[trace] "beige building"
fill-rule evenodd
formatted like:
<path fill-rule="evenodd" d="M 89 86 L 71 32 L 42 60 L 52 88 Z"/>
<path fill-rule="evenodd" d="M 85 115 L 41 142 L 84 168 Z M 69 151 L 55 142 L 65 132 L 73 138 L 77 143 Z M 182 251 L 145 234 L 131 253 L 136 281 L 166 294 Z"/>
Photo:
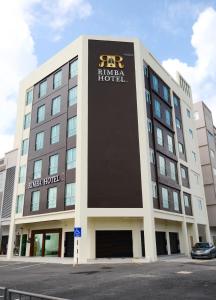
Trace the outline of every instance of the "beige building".
<path fill-rule="evenodd" d="M 215 243 L 216 241 L 216 151 L 215 128 L 213 122 L 212 114 L 210 110 L 203 101 L 199 101 L 201 102 L 194 103 L 194 116 L 197 132 L 199 148 L 203 177 L 205 193 L 206 200 L 209 220 L 210 229 L 212 238 Z"/>
<path fill-rule="evenodd" d="M 18 149 L 17 170 L 15 180 L 15 194 L 13 204 L 8 255 L 9 259 L 14 253 L 14 247 L 21 234 L 19 254 L 23 256 L 45 256 L 73 257 L 81 263 L 86 263 L 97 258 L 127 257 L 136 258 L 143 258 L 147 261 L 156 261 L 158 255 L 181 253 L 189 255 L 192 244 L 198 241 L 200 236 L 205 240 L 210 240 L 208 221 L 195 125 L 192 115 L 192 102 L 190 85 L 179 75 L 177 82 L 169 75 L 147 49 L 136 39 L 120 39 L 107 37 L 81 36 L 37 69 L 21 82 L 18 103 L 17 125 L 15 145 Z M 81 237 L 74 237 L 74 227 L 81 228 Z"/>

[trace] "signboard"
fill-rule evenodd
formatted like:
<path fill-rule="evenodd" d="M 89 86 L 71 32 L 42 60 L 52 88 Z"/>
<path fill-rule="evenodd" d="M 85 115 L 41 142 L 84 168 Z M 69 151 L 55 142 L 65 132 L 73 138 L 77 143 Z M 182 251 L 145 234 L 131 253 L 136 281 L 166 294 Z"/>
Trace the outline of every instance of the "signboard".
<path fill-rule="evenodd" d="M 80 237 L 81 237 L 81 227 L 74 227 L 74 236 L 75 238 Z"/>
<path fill-rule="evenodd" d="M 61 178 L 60 179 L 60 175 L 55 175 L 53 176 L 48 177 L 41 179 L 37 179 L 32 181 L 28 183 L 28 189 L 29 189 L 42 186 L 47 185 L 58 182 L 60 182 Z"/>

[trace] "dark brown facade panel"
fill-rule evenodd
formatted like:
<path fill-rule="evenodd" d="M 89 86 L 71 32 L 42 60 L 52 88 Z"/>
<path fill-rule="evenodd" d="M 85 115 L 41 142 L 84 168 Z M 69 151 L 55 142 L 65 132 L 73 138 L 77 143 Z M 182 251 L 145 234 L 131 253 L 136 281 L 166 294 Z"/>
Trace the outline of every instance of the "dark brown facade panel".
<path fill-rule="evenodd" d="M 142 202 L 140 162 L 138 131 L 137 108 L 136 95 L 135 75 L 134 52 L 134 47 L 133 43 L 121 42 L 113 42 L 89 40 L 88 91 L 88 207 L 121 208 L 142 208 Z M 123 59 L 124 68 L 120 69 L 124 72 L 126 82 L 98 81 L 98 71 L 100 59 L 100 55 L 120 55 Z M 113 70 L 114 69 L 104 67 L 103 69 Z"/>

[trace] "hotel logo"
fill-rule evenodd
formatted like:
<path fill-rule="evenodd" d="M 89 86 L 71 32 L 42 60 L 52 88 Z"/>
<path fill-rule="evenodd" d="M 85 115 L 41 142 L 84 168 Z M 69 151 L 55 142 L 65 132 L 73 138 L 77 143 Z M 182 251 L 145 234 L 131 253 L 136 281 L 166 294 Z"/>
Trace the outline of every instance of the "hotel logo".
<path fill-rule="evenodd" d="M 100 60 L 99 67 L 116 68 L 118 68 L 123 69 L 124 67 L 123 61 L 123 57 L 119 55 L 100 55 Z"/>

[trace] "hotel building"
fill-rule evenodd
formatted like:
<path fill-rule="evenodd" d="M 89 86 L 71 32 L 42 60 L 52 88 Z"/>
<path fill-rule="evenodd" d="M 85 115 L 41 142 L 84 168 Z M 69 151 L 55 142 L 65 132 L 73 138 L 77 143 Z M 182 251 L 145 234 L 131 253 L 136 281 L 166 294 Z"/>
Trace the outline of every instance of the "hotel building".
<path fill-rule="evenodd" d="M 80 263 L 86 263 L 97 258 L 126 257 L 143 258 L 147 261 L 156 261 L 158 255 L 180 253 L 189 254 L 192 244 L 200 239 L 210 241 L 208 221 L 195 125 L 192 115 L 192 99 L 190 87 L 181 75 L 176 82 L 152 55 L 137 39 L 119 39 L 107 37 L 81 36 L 68 46 L 38 68 L 21 82 L 19 94 L 15 145 L 18 149 L 17 167 L 8 254 L 8 258 L 12 257 L 17 234 L 21 235 L 19 254 L 25 256 L 49 256 L 72 257 Z M 81 227 L 81 237 L 74 237 L 74 227 Z"/>

